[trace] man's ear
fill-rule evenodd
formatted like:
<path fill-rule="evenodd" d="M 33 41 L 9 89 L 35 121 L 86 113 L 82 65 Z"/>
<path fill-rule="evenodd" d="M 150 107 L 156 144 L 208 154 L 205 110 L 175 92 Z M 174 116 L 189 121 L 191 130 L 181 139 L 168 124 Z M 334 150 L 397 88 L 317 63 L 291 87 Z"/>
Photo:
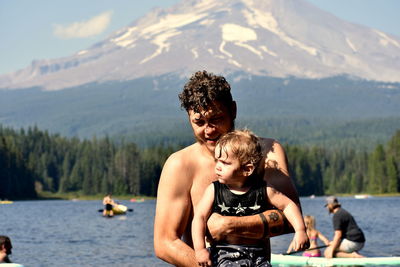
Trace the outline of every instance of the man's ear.
<path fill-rule="evenodd" d="M 232 101 L 231 108 L 231 113 L 233 121 L 235 118 L 236 120 L 237 112 L 237 108 L 236 101 Z"/>
<path fill-rule="evenodd" d="M 244 165 L 242 169 L 244 177 L 245 176 L 249 176 L 254 172 L 255 168 L 254 164 L 250 163 L 249 163 L 245 165 Z"/>

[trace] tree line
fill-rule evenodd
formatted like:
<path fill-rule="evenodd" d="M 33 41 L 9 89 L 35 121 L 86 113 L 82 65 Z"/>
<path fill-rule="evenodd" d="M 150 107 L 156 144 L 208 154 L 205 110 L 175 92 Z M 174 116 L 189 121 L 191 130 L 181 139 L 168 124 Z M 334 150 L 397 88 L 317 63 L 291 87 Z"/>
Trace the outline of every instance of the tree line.
<path fill-rule="evenodd" d="M 29 199 L 36 198 L 38 192 L 65 193 L 75 192 L 84 195 L 90 195 L 112 193 L 118 195 L 140 195 L 155 196 L 159 177 L 164 161 L 176 149 L 172 147 L 159 147 L 140 149 L 133 143 L 122 141 L 118 143 L 112 141 L 107 137 L 99 139 L 94 137 L 90 140 L 80 140 L 76 138 L 68 138 L 55 134 L 51 135 L 46 131 L 42 131 L 35 127 L 16 131 L 12 129 L 0 127 L 0 199 Z"/>
<path fill-rule="evenodd" d="M 286 148 L 292 177 L 300 195 L 304 196 L 311 195 L 324 195 L 342 193 L 347 193 L 354 194 L 358 193 L 377 194 L 387 194 L 400 192 L 400 130 L 397 130 L 390 140 L 385 145 L 379 144 L 371 151 L 359 150 L 352 148 L 330 148 L 287 146 Z"/>
<path fill-rule="evenodd" d="M 107 137 L 81 140 L 77 138 L 68 138 L 42 131 L 35 127 L 17 130 L 0 126 L 0 199 L 35 199 L 39 192 L 66 193 L 74 192 L 84 195 L 91 195 L 111 193 L 118 195 L 133 195 L 156 196 L 158 182 L 164 162 L 169 155 L 178 149 L 182 145 L 157 145 L 152 147 L 140 148 L 133 142 L 123 140 L 116 142 Z M 314 146 L 301 147 L 303 146 L 285 145 L 291 174 L 300 196 L 333 194 L 338 193 L 400 193 L 400 131 L 399 129 L 386 145 L 377 145 L 373 151 L 360 151 L 349 148 L 345 149 L 325 148 Z"/>

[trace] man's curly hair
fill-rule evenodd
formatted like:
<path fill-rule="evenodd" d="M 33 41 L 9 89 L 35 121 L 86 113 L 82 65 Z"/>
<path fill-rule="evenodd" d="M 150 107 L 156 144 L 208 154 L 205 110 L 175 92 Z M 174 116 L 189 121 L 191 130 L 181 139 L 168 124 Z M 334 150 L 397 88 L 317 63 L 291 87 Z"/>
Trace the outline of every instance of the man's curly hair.
<path fill-rule="evenodd" d="M 230 91 L 231 89 L 229 84 L 224 77 L 215 75 L 204 70 L 202 71 L 198 71 L 192 75 L 190 79 L 185 85 L 183 89 L 182 93 L 179 94 L 179 99 L 181 103 L 181 107 L 187 111 L 192 110 L 198 112 L 207 108 L 213 101 L 217 101 L 221 103 L 227 107 L 231 107 L 233 101 L 232 96 Z"/>

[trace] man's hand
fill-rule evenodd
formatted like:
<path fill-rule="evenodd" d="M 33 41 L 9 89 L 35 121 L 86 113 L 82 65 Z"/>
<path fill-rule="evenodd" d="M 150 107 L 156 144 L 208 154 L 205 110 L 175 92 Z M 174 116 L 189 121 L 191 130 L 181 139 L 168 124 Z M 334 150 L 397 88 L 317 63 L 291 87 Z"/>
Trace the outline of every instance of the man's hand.
<path fill-rule="evenodd" d="M 329 246 L 325 249 L 324 254 L 325 258 L 333 258 L 333 252 L 334 252 L 333 250 L 333 246 L 331 245 Z"/>
<path fill-rule="evenodd" d="M 216 213 L 212 213 L 207 222 L 207 227 L 209 234 L 212 239 L 213 240 L 218 241 L 225 240 L 227 234 L 223 226 L 225 225 L 224 220 L 224 216 L 221 215 Z"/>

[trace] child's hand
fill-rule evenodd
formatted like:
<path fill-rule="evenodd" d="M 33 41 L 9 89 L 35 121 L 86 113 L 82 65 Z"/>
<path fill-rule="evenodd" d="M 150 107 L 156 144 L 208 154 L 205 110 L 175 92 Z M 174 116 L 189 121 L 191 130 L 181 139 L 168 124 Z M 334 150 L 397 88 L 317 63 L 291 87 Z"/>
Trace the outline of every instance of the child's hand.
<path fill-rule="evenodd" d="M 295 251 L 299 251 L 308 249 L 310 245 L 308 236 L 307 235 L 305 231 L 299 231 L 295 233 L 293 240 L 293 248 Z"/>
<path fill-rule="evenodd" d="M 210 255 L 209 251 L 205 248 L 199 250 L 195 250 L 195 254 L 197 262 L 198 262 L 199 266 L 204 266 L 211 267 L 212 265 L 211 258 L 210 260 Z"/>

